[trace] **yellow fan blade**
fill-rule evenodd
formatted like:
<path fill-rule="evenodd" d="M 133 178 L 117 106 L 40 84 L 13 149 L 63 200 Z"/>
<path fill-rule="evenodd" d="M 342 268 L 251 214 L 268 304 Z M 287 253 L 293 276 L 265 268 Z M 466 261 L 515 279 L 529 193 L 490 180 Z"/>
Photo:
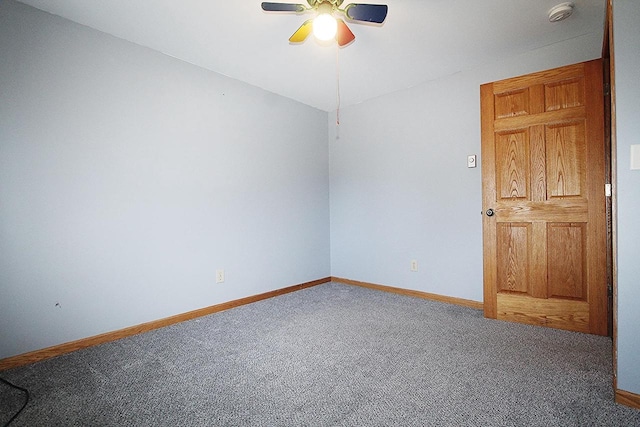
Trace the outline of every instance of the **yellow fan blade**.
<path fill-rule="evenodd" d="M 312 31 L 312 26 L 313 20 L 309 19 L 302 24 L 298 29 L 289 39 L 290 42 L 295 43 L 300 43 L 304 41 Z"/>

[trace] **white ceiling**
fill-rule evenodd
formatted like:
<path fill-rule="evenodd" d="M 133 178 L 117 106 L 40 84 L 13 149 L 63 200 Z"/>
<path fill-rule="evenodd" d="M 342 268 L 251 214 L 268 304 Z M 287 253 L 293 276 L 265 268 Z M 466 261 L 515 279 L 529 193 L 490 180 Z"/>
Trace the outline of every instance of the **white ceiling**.
<path fill-rule="evenodd" d="M 564 22 L 550 23 L 547 16 L 549 9 L 564 0 L 379 0 L 370 2 L 389 5 L 388 17 L 382 26 L 348 23 L 356 38 L 355 42 L 339 50 L 335 44 L 321 45 L 311 37 L 299 45 L 289 44 L 288 37 L 310 16 L 285 13 L 265 13 L 260 6 L 260 0 L 22 0 L 21 2 L 225 75 L 326 111 L 336 109 L 337 64 L 339 68 L 341 106 L 347 106 L 490 62 L 584 35 L 594 33 L 602 35 L 606 0 L 574 0 L 576 7 L 574 14 Z M 601 46 L 594 46 L 593 57 L 599 57 Z"/>

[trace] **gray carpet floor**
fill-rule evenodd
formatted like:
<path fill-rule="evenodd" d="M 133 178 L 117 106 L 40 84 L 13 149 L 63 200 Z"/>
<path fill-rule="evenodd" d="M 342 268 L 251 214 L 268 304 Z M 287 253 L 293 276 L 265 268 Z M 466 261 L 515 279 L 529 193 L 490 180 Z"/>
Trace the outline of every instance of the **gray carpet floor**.
<path fill-rule="evenodd" d="M 478 310 L 335 283 L 321 285 L 0 373 L 6 379 L 30 390 L 33 399 L 12 426 L 491 426 L 640 426 L 640 411 L 615 404 L 612 387 L 612 344 L 609 338 L 484 319 Z M 5 423 L 21 405 L 23 395 L 0 384 L 0 423 Z"/>

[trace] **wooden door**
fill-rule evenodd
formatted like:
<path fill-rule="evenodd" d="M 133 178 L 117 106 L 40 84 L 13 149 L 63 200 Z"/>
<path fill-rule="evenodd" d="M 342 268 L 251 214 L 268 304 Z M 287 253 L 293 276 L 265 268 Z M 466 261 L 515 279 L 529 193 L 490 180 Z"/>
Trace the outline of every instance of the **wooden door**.
<path fill-rule="evenodd" d="M 487 84 L 481 86 L 483 206 L 484 312 L 486 317 L 603 335 L 607 335 L 607 307 L 605 170 L 602 61 L 596 60 Z"/>

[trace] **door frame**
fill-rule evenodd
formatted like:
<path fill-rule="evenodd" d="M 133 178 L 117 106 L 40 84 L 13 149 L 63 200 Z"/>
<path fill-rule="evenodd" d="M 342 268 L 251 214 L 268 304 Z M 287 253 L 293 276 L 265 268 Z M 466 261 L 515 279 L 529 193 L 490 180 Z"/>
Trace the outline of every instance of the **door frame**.
<path fill-rule="evenodd" d="M 615 58 L 613 34 L 613 23 L 612 6 L 613 0 L 607 0 L 603 39 L 602 56 L 606 69 L 604 70 L 609 80 L 610 105 L 608 106 L 610 114 L 609 126 L 605 127 L 605 138 L 609 137 L 610 159 L 611 209 L 611 269 L 610 273 L 611 281 L 612 315 L 612 337 L 613 387 L 618 401 L 617 375 L 618 353 L 617 339 L 618 323 L 617 317 L 618 297 L 617 252 L 617 158 L 616 120 L 615 109 L 616 100 L 615 81 Z"/>

